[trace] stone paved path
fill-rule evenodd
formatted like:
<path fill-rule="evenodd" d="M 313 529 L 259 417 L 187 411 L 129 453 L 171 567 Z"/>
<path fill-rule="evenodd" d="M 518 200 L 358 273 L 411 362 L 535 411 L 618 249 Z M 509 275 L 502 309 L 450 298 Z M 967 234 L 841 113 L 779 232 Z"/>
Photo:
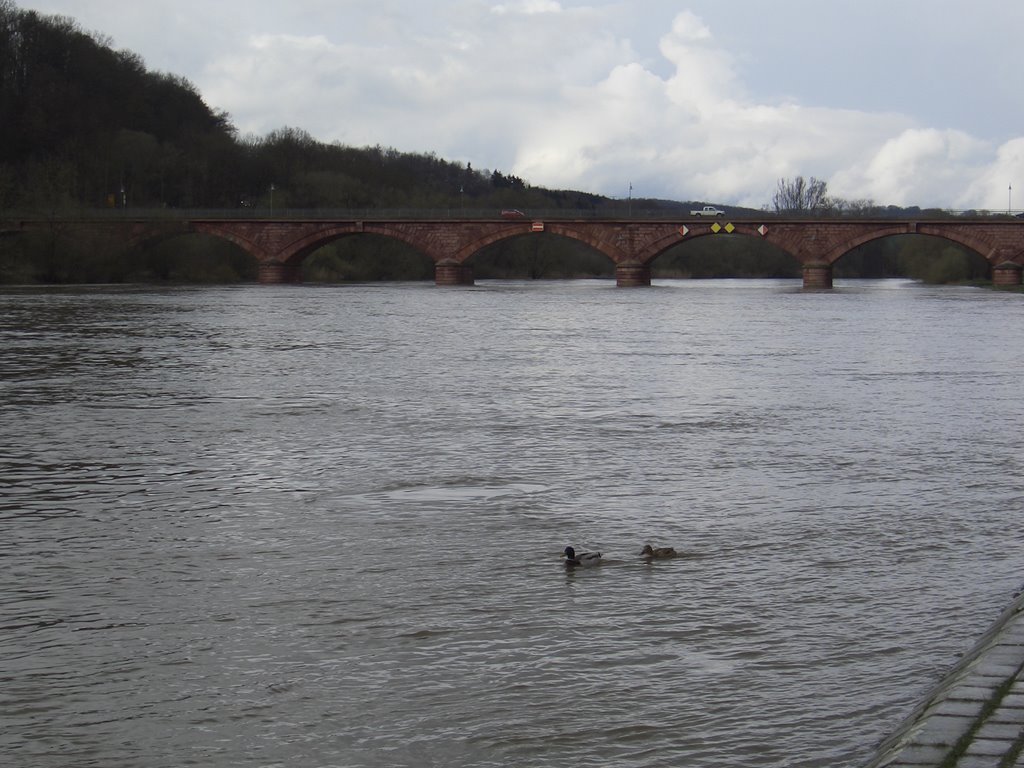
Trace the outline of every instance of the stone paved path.
<path fill-rule="evenodd" d="M 876 756 L 865 768 L 1024 768 L 1024 594 L 1018 596 L 993 626 L 894 735 L 882 743 Z"/>

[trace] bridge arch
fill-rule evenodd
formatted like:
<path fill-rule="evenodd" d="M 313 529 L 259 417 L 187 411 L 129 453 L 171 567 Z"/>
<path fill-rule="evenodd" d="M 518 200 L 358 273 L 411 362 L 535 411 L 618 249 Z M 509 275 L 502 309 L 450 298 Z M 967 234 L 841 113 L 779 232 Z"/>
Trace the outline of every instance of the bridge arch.
<path fill-rule="evenodd" d="M 740 231 L 729 234 L 708 231 L 673 242 L 667 239 L 663 242 L 664 247 L 648 261 L 652 276 L 686 278 L 754 277 L 768 279 L 797 279 L 801 277 L 802 263 L 797 256 L 755 233 Z"/>
<path fill-rule="evenodd" d="M 964 231 L 951 227 L 939 227 L 926 224 L 919 224 L 916 228 L 916 234 L 928 235 L 945 239 L 959 244 L 975 252 L 994 266 L 998 260 L 1006 256 L 1013 256 L 1012 251 L 1016 250 L 1016 258 L 1024 262 L 1024 248 L 1013 249 L 1007 248 L 992 237 L 983 232 Z"/>
<path fill-rule="evenodd" d="M 232 282 L 254 280 L 258 275 L 259 261 L 250 250 L 233 239 L 217 233 L 197 231 L 180 225 L 166 223 L 154 226 L 133 228 L 125 244 L 131 255 L 131 259 L 142 279 L 148 275 L 160 280 L 179 281 L 187 274 L 191 282 Z"/>
<path fill-rule="evenodd" d="M 208 235 L 219 238 L 240 247 L 255 258 L 261 261 L 265 254 L 265 249 L 261 247 L 257 237 L 249 236 L 248 231 L 228 226 L 220 227 L 202 222 L 191 225 L 186 231 L 195 233 Z M 139 245 L 148 240 L 167 237 L 171 235 L 158 226 L 147 229 L 138 236 Z"/>
<path fill-rule="evenodd" d="M 836 275 L 872 278 L 897 276 L 920 280 L 931 283 L 957 282 L 971 280 L 987 280 L 992 276 L 993 264 L 980 253 L 952 238 L 920 233 L 904 233 L 868 239 L 841 254 L 833 264 Z"/>
<path fill-rule="evenodd" d="M 1020 285 L 1024 253 L 1017 230 L 1012 223 L 1008 227 L 1006 222 L 986 223 L 971 222 L 963 224 L 951 222 L 927 222 L 889 222 L 883 225 L 862 226 L 860 230 L 846 236 L 833 236 L 831 240 L 832 247 L 823 254 L 822 269 L 831 272 L 835 264 L 861 247 L 876 241 L 893 237 L 919 236 L 941 240 L 959 247 L 976 256 L 986 264 L 985 274 L 980 277 L 992 279 L 994 285 L 1001 287 Z M 968 265 L 961 279 L 980 276 Z M 937 270 L 942 264 L 932 264 Z"/>
<path fill-rule="evenodd" d="M 472 258 L 476 254 L 487 247 L 503 241 L 523 236 L 554 235 L 580 242 L 607 256 L 615 265 L 627 259 L 627 254 L 607 237 L 596 236 L 594 228 L 583 226 L 575 222 L 549 221 L 535 223 L 526 221 L 487 231 L 463 244 L 453 256 L 460 263 Z"/>
<path fill-rule="evenodd" d="M 346 237 L 368 234 L 385 237 L 402 243 L 428 259 L 437 260 L 424 246 L 424 241 L 404 223 L 350 221 L 339 223 L 326 221 L 320 222 L 271 222 L 248 227 L 243 223 L 229 221 L 198 222 L 194 225 L 197 230 L 225 238 L 253 254 L 260 262 L 260 282 L 300 282 L 304 263 L 308 257 L 320 249 Z"/>
<path fill-rule="evenodd" d="M 350 224 L 330 226 L 296 239 L 289 246 L 288 253 L 281 254 L 286 262 L 300 262 L 319 249 L 333 242 L 348 237 L 362 235 L 373 235 L 397 240 L 412 248 L 427 258 L 431 258 L 429 251 L 424 249 L 422 239 L 411 235 L 406 228 L 390 226 L 386 223 L 368 225 L 360 222 Z"/>
<path fill-rule="evenodd" d="M 831 238 L 832 242 L 827 241 L 826 249 L 818 257 L 821 261 L 833 264 L 846 254 L 862 245 L 872 241 L 892 236 L 907 234 L 907 225 L 894 223 L 890 225 L 883 225 L 874 229 L 857 231 L 851 235 L 845 233 L 839 238 Z"/>
<path fill-rule="evenodd" d="M 574 238 L 548 231 L 532 232 L 503 236 L 476 250 L 464 263 L 473 270 L 474 277 L 497 279 L 516 279 L 526 277 L 532 279 L 608 278 L 614 276 L 615 264 L 607 254 L 582 238 Z"/>
<path fill-rule="evenodd" d="M 314 243 L 293 257 L 295 268 L 299 270 L 304 282 L 375 282 L 399 280 L 430 280 L 436 277 L 436 263 L 419 248 L 412 245 L 404 239 L 377 232 L 350 232 Z"/>

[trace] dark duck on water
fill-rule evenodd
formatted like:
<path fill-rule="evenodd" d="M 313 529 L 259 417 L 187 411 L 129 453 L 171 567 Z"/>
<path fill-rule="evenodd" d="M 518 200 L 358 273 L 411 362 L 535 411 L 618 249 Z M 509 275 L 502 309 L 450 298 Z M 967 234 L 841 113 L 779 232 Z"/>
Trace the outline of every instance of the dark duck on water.
<path fill-rule="evenodd" d="M 661 559 L 674 558 L 678 554 L 674 548 L 670 547 L 653 547 L 648 543 L 643 549 L 640 556 L 646 559 Z"/>
<path fill-rule="evenodd" d="M 587 567 L 600 565 L 602 556 L 600 552 L 587 552 L 577 553 L 572 546 L 567 546 L 564 551 L 566 567 Z"/>

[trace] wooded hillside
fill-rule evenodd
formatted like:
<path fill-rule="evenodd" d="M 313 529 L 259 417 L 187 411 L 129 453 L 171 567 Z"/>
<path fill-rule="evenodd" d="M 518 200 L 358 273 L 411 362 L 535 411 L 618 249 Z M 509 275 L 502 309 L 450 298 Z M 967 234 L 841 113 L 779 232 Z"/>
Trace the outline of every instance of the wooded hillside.
<path fill-rule="evenodd" d="M 228 115 L 208 106 L 192 83 L 174 74 L 149 71 L 138 54 L 114 50 L 102 34 L 86 32 L 72 19 L 22 10 L 11 0 L 0 0 L 0 209 L 61 218 L 76 210 L 168 208 L 389 209 L 497 212 L 505 207 L 528 210 L 621 211 L 625 202 L 587 193 L 535 187 L 515 175 L 380 146 L 359 148 L 317 141 L 301 128 L 283 127 L 263 137 L 239 137 Z M 255 265 L 234 246 L 192 238 L 129 254 L 126 244 L 97 240 L 82 232 L 56 227 L 51 231 L 0 240 L 0 282 L 95 282 L 252 279 Z M 611 275 L 608 260 L 575 241 L 533 237 L 497 243 L 482 255 L 475 271 L 479 277 L 565 277 Z M 845 258 L 839 272 L 875 276 L 909 274 L 939 281 L 984 277 L 987 265 L 947 243 L 916 245 L 910 250 L 898 241 L 883 241 Z M 306 279 L 341 280 L 428 279 L 432 267 L 396 241 L 367 245 L 356 238 L 327 245 L 306 264 Z M 758 251 L 758 244 L 743 239 L 709 251 L 710 243 L 684 247 L 659 259 L 654 273 L 682 277 L 799 277 L 799 265 L 787 254 Z M 632 214 L 680 215 L 698 203 L 632 199 L 629 204 Z"/>
<path fill-rule="evenodd" d="M 113 50 L 105 37 L 83 31 L 73 19 L 20 10 L 11 0 L 0 0 L 0 185 L 0 205 L 9 208 L 46 209 L 54 206 L 220 208 L 268 204 L 272 184 L 277 207 L 307 208 L 499 207 L 592 208 L 606 201 L 598 195 L 533 188 L 517 177 L 496 171 L 481 171 L 428 154 L 407 153 L 379 146 L 359 148 L 319 142 L 301 128 L 283 127 L 264 137 L 238 137 L 228 115 L 209 107 L 192 84 L 178 75 L 149 71 L 136 53 Z"/>

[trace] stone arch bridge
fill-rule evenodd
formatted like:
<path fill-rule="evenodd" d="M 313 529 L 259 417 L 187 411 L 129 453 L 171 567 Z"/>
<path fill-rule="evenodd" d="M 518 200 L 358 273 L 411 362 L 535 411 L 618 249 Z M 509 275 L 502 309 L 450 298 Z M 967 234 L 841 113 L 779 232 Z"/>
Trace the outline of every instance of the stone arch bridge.
<path fill-rule="evenodd" d="M 505 239 L 546 233 L 581 241 L 608 257 L 614 263 L 617 285 L 625 287 L 651 285 L 651 262 L 670 248 L 695 238 L 745 236 L 759 239 L 785 251 L 801 264 L 805 289 L 831 289 L 833 264 L 852 249 L 872 240 L 893 235 L 920 234 L 946 239 L 976 252 L 990 263 L 995 286 L 1021 285 L 1024 266 L 1024 220 L 1008 218 L 901 220 L 764 218 L 731 220 L 557 219 L 396 219 L 334 220 L 307 218 L 234 218 L 226 216 L 172 219 L 140 217 L 92 220 L 98 226 L 131 227 L 131 239 L 139 241 L 189 232 L 206 234 L 232 241 L 258 260 L 260 283 L 299 282 L 303 260 L 317 249 L 339 238 L 360 234 L 374 234 L 401 240 L 427 256 L 435 263 L 435 282 L 439 285 L 473 285 L 472 257 L 484 247 Z M 34 222 L 20 221 L 0 225 L 5 230 L 30 228 Z"/>

